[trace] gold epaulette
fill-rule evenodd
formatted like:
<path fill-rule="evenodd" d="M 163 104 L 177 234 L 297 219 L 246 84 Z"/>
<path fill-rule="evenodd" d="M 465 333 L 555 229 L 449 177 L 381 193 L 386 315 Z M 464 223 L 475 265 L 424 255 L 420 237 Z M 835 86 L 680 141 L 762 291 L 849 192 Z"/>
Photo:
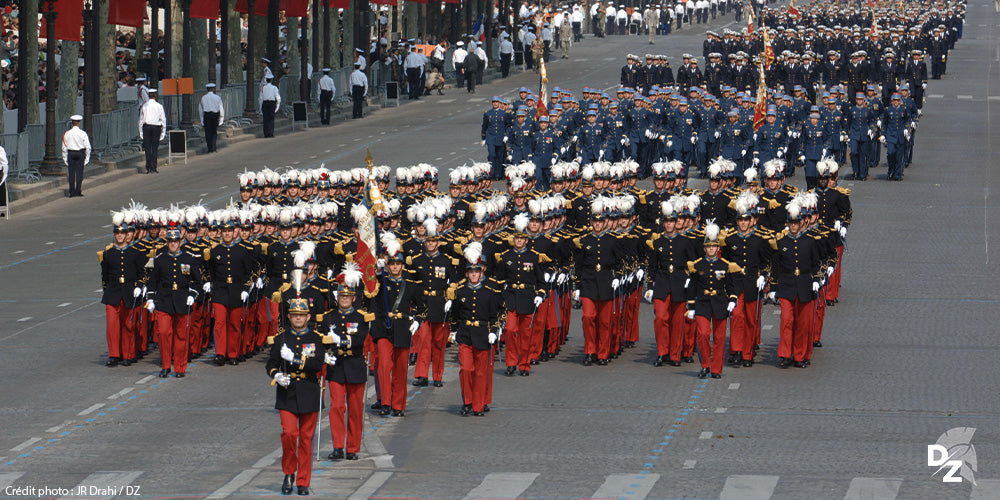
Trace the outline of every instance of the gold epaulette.
<path fill-rule="evenodd" d="M 837 185 L 834 189 L 840 192 L 845 195 L 850 196 L 850 189 L 848 188 L 842 187 Z"/>
<path fill-rule="evenodd" d="M 745 271 L 742 267 L 735 263 L 727 261 L 725 259 L 721 259 L 728 265 L 727 269 L 729 273 L 742 273 Z"/>
<path fill-rule="evenodd" d="M 575 245 L 578 249 L 582 249 L 583 247 L 580 237 L 577 237 L 573 239 L 574 246 Z"/>
<path fill-rule="evenodd" d="M 457 259 L 451 259 L 452 266 L 456 266 L 456 268 L 459 264 L 459 260 Z"/>
<path fill-rule="evenodd" d="M 695 264 L 703 259 L 700 258 L 695 261 L 688 261 L 687 264 L 688 272 L 690 273 L 694 273 L 695 271 Z"/>

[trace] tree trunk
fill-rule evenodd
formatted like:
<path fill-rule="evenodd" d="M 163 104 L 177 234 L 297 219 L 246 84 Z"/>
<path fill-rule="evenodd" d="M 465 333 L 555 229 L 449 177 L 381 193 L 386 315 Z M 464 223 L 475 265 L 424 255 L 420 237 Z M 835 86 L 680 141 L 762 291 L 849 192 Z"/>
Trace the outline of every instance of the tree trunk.
<path fill-rule="evenodd" d="M 78 58 L 80 43 L 75 41 L 61 41 L 61 55 L 58 94 L 56 113 L 56 119 L 60 121 L 66 120 L 77 111 L 76 106 L 78 90 L 79 66 Z"/>
<path fill-rule="evenodd" d="M 215 50 L 209 48 L 208 39 L 208 29 L 214 29 L 214 20 L 211 27 L 207 24 L 209 20 L 201 19 L 191 19 L 189 22 L 191 23 L 190 32 L 192 36 L 190 43 L 191 57 L 191 73 L 193 80 L 193 87 L 196 92 L 204 89 L 206 84 L 209 80 L 209 60 L 207 55 L 209 50 Z"/>
<path fill-rule="evenodd" d="M 37 90 L 39 85 L 38 64 L 39 57 L 37 40 L 39 36 L 37 23 L 31 22 L 25 22 L 20 24 L 20 40 L 25 41 L 19 46 L 25 50 L 26 64 L 25 78 L 24 83 L 27 97 L 25 102 L 18 104 L 25 107 L 27 114 L 27 124 L 40 124 L 39 105 L 39 94 Z M 27 0 L 22 2 L 18 17 L 23 20 L 28 19 L 33 20 L 37 18 L 39 13 L 39 0 Z"/>
<path fill-rule="evenodd" d="M 96 21 L 98 25 L 99 52 L 97 56 L 99 63 L 98 81 L 100 90 L 99 100 L 99 108 L 103 114 L 118 109 L 115 58 L 116 37 L 115 26 L 107 23 L 109 8 L 108 2 L 95 2 L 96 8 Z"/>
<path fill-rule="evenodd" d="M 242 49 L 243 35 L 241 14 L 231 7 L 227 14 L 229 27 L 228 48 L 229 59 L 228 62 L 228 84 L 236 84 L 245 82 Z"/>
<path fill-rule="evenodd" d="M 183 18 L 183 14 L 181 6 L 181 0 L 174 0 L 169 2 L 171 12 L 170 16 L 171 24 L 167 29 L 171 30 L 172 35 L 170 48 L 172 57 L 171 70 L 170 78 L 179 78 L 183 77 L 183 57 L 187 57 L 183 52 L 184 27 Z"/>

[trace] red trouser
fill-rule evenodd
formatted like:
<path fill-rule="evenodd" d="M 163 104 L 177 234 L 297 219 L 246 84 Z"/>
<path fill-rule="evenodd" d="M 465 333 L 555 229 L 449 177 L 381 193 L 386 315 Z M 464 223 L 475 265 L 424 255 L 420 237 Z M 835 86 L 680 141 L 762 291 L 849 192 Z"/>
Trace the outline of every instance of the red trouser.
<path fill-rule="evenodd" d="M 279 411 L 282 430 L 281 434 L 282 456 L 281 462 L 283 474 L 296 474 L 296 485 L 309 487 L 311 478 L 311 466 L 314 434 L 316 427 L 318 412 L 303 413 L 297 414 L 284 410 Z"/>
<path fill-rule="evenodd" d="M 641 298 L 641 294 L 639 290 L 635 290 L 630 296 L 630 303 L 629 308 L 630 320 L 628 324 L 628 333 L 626 340 L 633 342 L 637 342 L 639 339 L 639 311 Z"/>
<path fill-rule="evenodd" d="M 130 359 L 136 358 L 135 344 L 136 338 L 136 324 L 140 314 L 137 308 L 125 308 L 123 300 L 115 305 L 106 305 L 106 334 L 108 346 L 109 357 L 115 358 Z"/>
<path fill-rule="evenodd" d="M 433 323 L 426 321 L 421 324 L 418 333 L 424 331 L 416 365 L 414 373 L 414 377 L 427 377 L 429 365 L 433 362 L 431 369 L 434 381 L 442 381 L 444 366 L 444 352 L 449 334 L 449 323 Z"/>
<path fill-rule="evenodd" d="M 277 328 L 279 323 L 279 319 L 280 312 L 279 303 L 271 300 L 267 299 L 266 303 L 270 313 L 270 320 L 267 329 L 266 336 L 275 336 L 277 332 Z"/>
<path fill-rule="evenodd" d="M 547 320 L 550 310 L 551 303 L 548 297 L 543 302 L 537 309 L 534 315 L 534 319 L 531 323 L 529 355 L 529 361 L 539 359 L 543 348 L 545 331 L 547 327 Z"/>
<path fill-rule="evenodd" d="M 547 307 L 546 312 L 546 328 L 549 333 L 547 339 L 542 347 L 543 352 L 552 353 L 558 348 L 561 331 L 560 325 L 562 318 L 561 303 L 556 299 L 554 290 L 549 292 L 543 305 Z"/>
<path fill-rule="evenodd" d="M 331 401 L 331 405 L 329 415 L 330 425 L 334 448 L 344 449 L 348 453 L 359 453 L 362 438 L 365 384 L 344 384 L 332 381 L 328 383 Z M 345 412 L 346 414 L 346 436 L 345 433 Z"/>
<path fill-rule="evenodd" d="M 505 363 L 507 367 L 518 367 L 521 363 L 521 358 L 524 357 L 524 363 L 530 368 L 528 361 L 528 354 L 527 346 L 530 341 L 529 326 L 531 322 L 531 316 L 526 314 L 518 315 L 515 309 L 507 312 L 507 320 L 504 331 L 505 353 Z"/>
<path fill-rule="evenodd" d="M 594 300 L 585 297 L 581 297 L 584 337 L 584 354 L 597 354 L 599 359 L 607 359 L 611 351 L 611 340 L 612 333 L 611 329 L 612 311 L 614 304 L 612 300 Z"/>
<path fill-rule="evenodd" d="M 409 348 L 397 348 L 393 346 L 392 341 L 386 338 L 380 338 L 377 342 L 377 378 L 382 404 L 390 406 L 396 410 L 405 410 L 407 392 L 406 388 Z"/>
<path fill-rule="evenodd" d="M 560 339 L 560 346 L 565 343 L 567 338 L 570 324 L 572 307 L 572 299 L 570 293 L 564 293 L 561 297 L 562 308 L 560 312 L 562 321 Z"/>
<path fill-rule="evenodd" d="M 240 321 L 242 311 L 242 307 L 229 308 L 222 304 L 213 303 L 212 308 L 213 316 L 215 320 L 215 326 L 214 330 L 215 340 L 216 354 L 231 358 L 235 358 L 239 356 L 239 351 L 240 347 L 239 343 L 241 327 Z"/>
<path fill-rule="evenodd" d="M 271 300 L 262 298 L 257 302 L 256 315 L 255 336 L 252 347 L 254 348 L 265 345 L 267 336 L 269 335 L 270 325 L 269 315 L 273 317 L 269 312 Z"/>
<path fill-rule="evenodd" d="M 741 352 L 744 360 L 752 360 L 759 333 L 759 310 L 760 304 L 759 300 L 745 301 L 745 294 L 740 294 L 731 317 L 730 348 L 730 352 Z"/>
<path fill-rule="evenodd" d="M 702 368 L 710 368 L 711 373 L 721 374 L 723 369 L 726 340 L 726 319 L 708 318 L 700 315 L 695 317 L 695 322 L 697 326 L 697 336 L 698 350 Z"/>
<path fill-rule="evenodd" d="M 794 358 L 794 361 L 805 361 L 807 354 L 807 345 L 811 347 L 811 332 L 813 319 L 815 315 L 813 301 L 790 300 L 782 298 L 780 302 L 781 313 L 778 358 Z"/>
<path fill-rule="evenodd" d="M 135 343 L 137 351 L 148 351 L 149 338 L 150 322 L 153 320 L 154 314 L 150 313 L 144 308 L 139 311 L 140 319 L 136 334 L 137 335 Z"/>
<path fill-rule="evenodd" d="M 826 306 L 825 299 L 827 286 L 822 289 L 820 293 L 820 297 L 814 301 L 814 317 L 808 345 L 805 359 L 810 360 L 813 348 L 813 342 L 821 341 L 822 332 L 824 323 Z"/>
<path fill-rule="evenodd" d="M 161 356 L 161 368 L 169 370 L 172 366 L 176 373 L 185 373 L 188 359 L 188 338 L 189 314 L 173 314 L 157 311 L 155 313 L 156 319 L 155 323 Z"/>
<path fill-rule="evenodd" d="M 463 404 L 472 406 L 473 411 L 482 412 L 484 407 L 488 400 L 488 379 L 492 376 L 491 365 L 492 350 L 479 350 L 467 345 L 461 344 L 459 348 L 460 376 Z"/>
<path fill-rule="evenodd" d="M 411 345 L 409 353 L 413 355 L 418 355 L 418 358 L 423 345 L 424 340 L 427 334 L 427 330 L 423 327 L 428 323 L 425 321 L 421 323 L 420 327 L 411 337 Z"/>
<path fill-rule="evenodd" d="M 839 298 L 839 294 L 841 278 L 841 267 L 844 250 L 844 246 L 837 246 L 836 248 L 838 259 L 834 272 L 830 277 L 828 284 L 828 290 L 826 300 L 835 300 Z"/>
<path fill-rule="evenodd" d="M 693 355 L 696 333 L 696 322 L 693 320 L 687 320 L 685 317 L 685 321 L 683 337 L 683 356 L 688 357 L 694 356 Z"/>
<path fill-rule="evenodd" d="M 679 361 L 681 356 L 686 306 L 686 301 L 673 301 L 668 293 L 667 299 L 659 300 L 654 300 L 654 310 L 655 314 L 654 327 L 658 355 L 662 356 L 669 355 L 673 361 Z"/>
<path fill-rule="evenodd" d="M 251 350 L 255 335 L 256 312 L 257 302 L 247 303 L 242 309 L 241 315 L 242 321 L 240 325 L 237 348 L 240 355 L 247 354 Z"/>

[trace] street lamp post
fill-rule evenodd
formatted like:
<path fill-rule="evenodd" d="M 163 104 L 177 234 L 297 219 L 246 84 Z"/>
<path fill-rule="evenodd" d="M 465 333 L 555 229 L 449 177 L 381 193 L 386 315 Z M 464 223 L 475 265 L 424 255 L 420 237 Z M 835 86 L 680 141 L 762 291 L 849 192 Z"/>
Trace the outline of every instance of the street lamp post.
<path fill-rule="evenodd" d="M 254 66 L 256 62 L 254 51 L 254 46 L 257 34 L 253 26 L 254 6 L 256 0 L 247 0 L 248 22 L 248 31 L 246 47 L 245 72 L 246 78 L 246 98 L 244 114 L 248 116 L 256 116 L 256 107 L 254 87 Z M 239 28 L 235 31 L 239 32 Z"/>
<path fill-rule="evenodd" d="M 56 0 L 46 0 L 47 9 L 44 15 L 47 23 L 46 66 L 46 132 L 45 153 L 39 170 L 44 175 L 58 175 L 62 173 L 56 154 L 56 125 L 55 110 L 56 106 L 55 55 L 55 20 L 57 16 L 55 9 Z"/>
<path fill-rule="evenodd" d="M 191 78 L 191 52 L 190 47 L 191 43 L 190 38 L 190 12 L 191 0 L 182 0 L 181 4 L 182 12 L 182 76 L 185 78 Z M 191 101 L 191 94 L 185 94 L 181 96 L 181 128 L 190 128 L 192 124 Z"/>

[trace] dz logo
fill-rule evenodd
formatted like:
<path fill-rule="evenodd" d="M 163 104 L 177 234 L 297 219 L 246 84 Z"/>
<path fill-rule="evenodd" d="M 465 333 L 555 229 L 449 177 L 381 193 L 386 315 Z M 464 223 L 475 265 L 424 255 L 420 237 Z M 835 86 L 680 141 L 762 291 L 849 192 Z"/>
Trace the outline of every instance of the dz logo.
<path fill-rule="evenodd" d="M 975 484 L 974 473 L 977 469 L 977 459 L 974 447 L 971 443 L 971 438 L 977 429 L 969 427 L 959 427 L 948 430 L 940 436 L 935 444 L 927 446 L 927 467 L 937 467 L 932 477 L 943 471 L 942 482 L 961 483 L 963 478 Z"/>

